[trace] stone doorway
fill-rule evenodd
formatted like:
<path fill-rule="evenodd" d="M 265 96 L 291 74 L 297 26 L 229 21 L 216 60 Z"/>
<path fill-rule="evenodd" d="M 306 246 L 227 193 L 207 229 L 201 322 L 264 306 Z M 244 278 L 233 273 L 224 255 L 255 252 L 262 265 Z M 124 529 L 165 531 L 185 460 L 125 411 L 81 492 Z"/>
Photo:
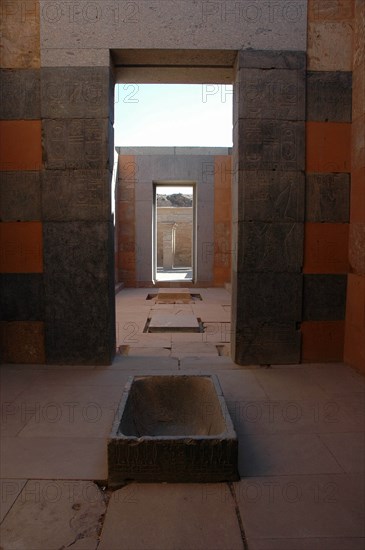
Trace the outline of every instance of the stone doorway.
<path fill-rule="evenodd" d="M 153 281 L 160 282 L 193 282 L 195 278 L 196 264 L 195 258 L 196 242 L 196 230 L 195 226 L 196 216 L 196 188 L 194 182 L 179 183 L 173 181 L 161 183 L 154 183 L 153 204 Z"/>

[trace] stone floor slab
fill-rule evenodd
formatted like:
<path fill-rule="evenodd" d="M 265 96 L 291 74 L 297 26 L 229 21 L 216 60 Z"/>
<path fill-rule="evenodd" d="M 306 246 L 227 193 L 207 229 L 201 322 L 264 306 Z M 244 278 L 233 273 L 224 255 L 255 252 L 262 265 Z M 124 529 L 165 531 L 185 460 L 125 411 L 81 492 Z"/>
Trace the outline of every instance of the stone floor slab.
<path fill-rule="evenodd" d="M 178 360 L 171 357 L 149 357 L 147 360 L 146 357 L 131 357 L 118 355 L 115 358 L 112 365 L 108 368 L 111 370 L 117 369 L 127 373 L 130 371 L 137 371 L 146 372 L 164 370 L 178 370 Z"/>
<path fill-rule="evenodd" d="M 152 334 L 146 333 L 144 334 L 139 334 L 137 338 L 133 339 L 133 340 L 129 345 L 134 348 L 139 347 L 139 348 L 143 347 L 150 348 L 171 347 L 171 339 L 172 334 L 168 333 L 162 334 L 161 333 L 157 334 Z"/>
<path fill-rule="evenodd" d="M 116 386 L 123 387 L 129 376 L 122 372 L 114 371 L 107 366 L 105 367 L 90 368 L 89 370 L 85 371 L 76 370 L 74 371 L 60 367 L 56 370 L 47 368 L 44 370 L 39 371 L 38 385 L 42 385 L 49 386 L 53 385 L 60 386 L 70 386 L 74 387 L 87 385 L 87 387 L 94 386 Z"/>
<path fill-rule="evenodd" d="M 205 335 L 204 333 L 195 333 L 189 332 L 191 333 L 177 332 L 172 332 L 170 335 L 172 344 L 180 343 L 184 342 L 188 344 L 193 343 L 202 343 L 206 342 Z"/>
<path fill-rule="evenodd" d="M 1 523 L 9 511 L 22 490 L 26 482 L 26 479 L 0 479 L 0 523 Z"/>
<path fill-rule="evenodd" d="M 104 498 L 99 488 L 92 482 L 79 481 L 75 482 L 35 480 L 27 483 L 1 525 L 1 544 L 4 550 L 26 549 L 47 550 L 56 550 L 69 547 L 86 550 L 93 550 L 97 548 L 103 515 L 106 509 Z"/>
<path fill-rule="evenodd" d="M 266 539 L 281 539 L 324 538 L 332 539 L 341 538 L 360 538 L 365 536 L 363 518 L 365 498 L 363 481 L 356 475 L 341 474 L 337 475 L 273 476 L 251 478 L 235 483 L 236 496 L 249 546 L 251 540 L 260 539 L 264 545 Z M 287 545 L 282 547 L 293 550 L 288 539 Z M 325 550 L 333 550 L 332 546 L 327 546 Z"/>
<path fill-rule="evenodd" d="M 245 370 L 236 370 L 218 373 L 219 380 L 222 387 L 226 402 L 238 404 L 248 401 L 251 402 L 255 402 L 263 400 L 266 401 L 268 398 L 266 394 L 254 375 L 253 371 Z"/>
<path fill-rule="evenodd" d="M 204 322 L 204 332 L 205 338 L 207 342 L 228 343 L 231 341 L 231 322 Z"/>
<path fill-rule="evenodd" d="M 192 306 L 193 311 L 196 316 L 201 318 L 202 322 L 231 322 L 231 317 L 230 312 L 227 312 L 222 306 L 212 305 L 207 305 L 200 303 Z"/>
<path fill-rule="evenodd" d="M 328 433 L 320 434 L 319 436 L 321 440 L 334 456 L 345 472 L 350 473 L 360 473 L 365 471 L 365 435 L 363 431 L 362 433 Z"/>
<path fill-rule="evenodd" d="M 12 402 L 23 390 L 27 389 L 37 382 L 38 374 L 34 369 L 27 370 L 19 368 L 13 368 L 13 365 L 9 366 L 5 365 L 0 365 L 0 394 L 2 402 Z"/>
<path fill-rule="evenodd" d="M 212 370 L 221 369 L 227 369 L 229 370 L 234 369 L 241 370 L 241 367 L 233 362 L 229 357 L 223 356 L 211 357 L 207 358 L 202 356 L 195 358 L 189 358 L 189 357 L 182 359 L 181 364 L 181 369 L 193 369 L 200 370 L 204 369 L 208 372 Z"/>
<path fill-rule="evenodd" d="M 128 356 L 150 357 L 154 356 L 163 357 L 170 357 L 171 355 L 171 349 L 167 349 L 163 347 L 130 347 L 128 351 Z"/>
<path fill-rule="evenodd" d="M 365 393 L 365 377 L 359 373 L 349 368 L 343 364 L 323 364 L 316 367 L 308 365 L 306 371 L 308 378 L 312 380 L 321 387 L 326 394 L 332 397 L 340 397 L 353 394 L 354 393 Z"/>
<path fill-rule="evenodd" d="M 281 538 L 273 539 L 250 539 L 250 550 L 362 550 L 365 546 L 365 538 L 345 537 L 332 538 L 324 537 L 320 538 L 310 537 L 304 537 L 302 538 L 291 538 L 285 539 Z"/>
<path fill-rule="evenodd" d="M 3 439 L 0 452 L 1 476 L 6 479 L 10 478 L 17 479 L 43 479 L 102 480 L 107 479 L 107 438 L 91 438 L 69 437 L 65 438 L 49 437 L 16 437 Z"/>
<path fill-rule="evenodd" d="M 217 492 L 217 487 L 226 484 L 133 484 L 114 493 L 109 504 L 98 550 L 200 550 L 210 548 L 216 550 L 244 550 L 233 499 L 229 492 L 225 492 L 225 501 L 211 495 Z"/>
<path fill-rule="evenodd" d="M 241 477 L 285 475 L 328 474 L 343 473 L 343 470 L 332 454 L 315 434 L 302 434 L 246 435 L 239 432 L 239 470 Z"/>
<path fill-rule="evenodd" d="M 254 389 L 251 394 L 252 398 L 241 398 L 243 392 L 237 387 L 232 382 L 232 393 L 227 393 L 229 398 L 227 404 L 234 422 L 237 433 L 244 435 L 251 434 L 319 434 L 338 434 L 340 440 L 342 435 L 348 432 L 357 433 L 359 438 L 364 431 L 364 424 L 360 424 L 339 402 L 331 400 L 275 400 L 255 398 Z"/>
<path fill-rule="evenodd" d="M 188 353 L 186 352 L 197 354 L 206 354 L 208 353 L 213 355 L 217 355 L 217 349 L 215 345 L 211 343 L 199 342 L 191 342 L 187 345 L 186 343 L 172 342 L 172 352 L 177 354 L 182 353 Z"/>
<path fill-rule="evenodd" d="M 303 399 L 317 399 L 324 400 L 329 397 L 314 377 L 310 379 L 304 365 L 298 365 L 297 367 L 289 368 L 265 368 L 255 369 L 255 375 L 258 381 L 270 399 L 275 400 L 282 400 L 287 399 L 290 394 L 292 400 Z"/>

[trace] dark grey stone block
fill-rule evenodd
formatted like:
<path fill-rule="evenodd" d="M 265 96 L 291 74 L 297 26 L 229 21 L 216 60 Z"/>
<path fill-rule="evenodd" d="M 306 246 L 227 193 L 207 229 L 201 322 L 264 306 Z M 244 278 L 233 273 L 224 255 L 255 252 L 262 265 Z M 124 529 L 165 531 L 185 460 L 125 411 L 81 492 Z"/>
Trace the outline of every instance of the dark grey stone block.
<path fill-rule="evenodd" d="M 352 118 L 352 73 L 343 71 L 338 72 L 308 71 L 307 76 L 307 120 L 312 121 L 351 122 Z"/>
<path fill-rule="evenodd" d="M 43 274 L 25 274 L 0 274 L 0 320 L 7 321 L 40 321 L 44 320 L 44 295 Z"/>
<path fill-rule="evenodd" d="M 301 321 L 302 313 L 302 274 L 288 273 L 239 273 L 237 277 L 237 285 L 238 291 L 236 308 L 238 325 L 267 321 L 285 323 L 293 323 Z"/>
<path fill-rule="evenodd" d="M 86 221 L 90 220 L 101 221 L 109 221 L 111 214 L 111 175 L 109 171 L 105 170 L 69 170 L 65 171 L 57 170 L 47 170 L 42 173 L 42 209 L 44 221 Z"/>
<path fill-rule="evenodd" d="M 238 272 L 301 272 L 303 257 L 304 224 L 300 223 L 281 223 L 275 222 L 271 223 L 259 222 L 239 222 L 238 227 L 237 258 L 238 256 Z"/>
<path fill-rule="evenodd" d="M 44 260 L 46 339 L 46 357 L 48 363 L 101 364 L 109 364 L 112 360 L 115 350 L 114 254 L 113 224 L 105 222 L 47 222 L 43 224 Z"/>
<path fill-rule="evenodd" d="M 109 145 L 109 130 L 110 124 L 108 119 L 64 119 L 54 120 L 46 119 L 42 122 L 43 126 L 44 148 L 44 161 L 47 169 L 101 169 L 106 168 L 111 170 L 113 166 L 114 157 L 110 157 L 111 152 Z"/>
<path fill-rule="evenodd" d="M 0 79 L 1 83 L 0 90 L 0 119 L 6 120 L 39 119 L 41 115 L 40 86 L 40 69 L 4 69 L 0 71 Z"/>
<path fill-rule="evenodd" d="M 341 320 L 345 318 L 347 283 L 347 275 L 342 275 L 324 274 L 316 275 L 304 275 L 303 300 L 303 320 L 310 321 L 331 320 Z"/>
<path fill-rule="evenodd" d="M 305 120 L 305 70 L 300 71 L 284 69 L 245 69 L 241 71 L 242 75 L 241 82 L 239 88 L 239 93 L 235 96 L 234 101 L 239 102 L 238 113 L 239 118 L 269 119 L 280 120 Z"/>
<path fill-rule="evenodd" d="M 301 352 L 301 335 L 300 331 L 295 324 L 285 324 L 270 322 L 268 323 L 248 323 L 237 327 L 235 344 L 232 350 L 232 357 L 235 363 L 242 365 L 295 364 L 300 362 Z"/>
<path fill-rule="evenodd" d="M 41 69 L 42 118 L 59 118 L 63 119 L 84 118 L 110 118 L 114 122 L 114 84 L 110 67 L 46 67 Z"/>
<path fill-rule="evenodd" d="M 239 171 L 239 184 L 238 221 L 297 222 L 304 221 L 305 193 L 305 178 L 303 172 L 250 171 Z"/>
<path fill-rule="evenodd" d="M 238 123 L 238 140 L 237 144 L 239 157 L 239 170 L 263 170 L 296 171 L 305 169 L 305 126 L 304 122 L 289 122 L 269 120 L 239 119 Z"/>
<path fill-rule="evenodd" d="M 306 220 L 312 222 L 349 222 L 350 197 L 350 178 L 349 174 L 337 174 L 333 173 L 323 174 L 306 174 Z"/>
<path fill-rule="evenodd" d="M 7 171 L 5 172 L 0 172 L 0 219 L 3 221 L 32 221 L 41 219 L 41 195 L 40 172 L 36 171 Z"/>
<path fill-rule="evenodd" d="M 241 50 L 238 55 L 238 67 L 241 68 L 277 69 L 306 69 L 306 53 L 302 51 L 260 50 L 246 49 L 248 50 Z"/>

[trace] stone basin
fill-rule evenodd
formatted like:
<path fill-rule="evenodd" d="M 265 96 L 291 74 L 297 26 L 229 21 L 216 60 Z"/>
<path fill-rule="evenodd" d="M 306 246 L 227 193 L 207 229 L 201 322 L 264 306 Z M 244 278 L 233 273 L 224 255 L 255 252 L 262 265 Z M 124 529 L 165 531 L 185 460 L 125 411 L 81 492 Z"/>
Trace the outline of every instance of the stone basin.
<path fill-rule="evenodd" d="M 119 486 L 129 481 L 158 482 L 208 482 L 231 481 L 239 479 L 237 467 L 238 441 L 217 377 L 213 375 L 156 375 L 131 377 L 126 385 L 114 422 L 108 445 L 108 478 L 109 486 Z"/>

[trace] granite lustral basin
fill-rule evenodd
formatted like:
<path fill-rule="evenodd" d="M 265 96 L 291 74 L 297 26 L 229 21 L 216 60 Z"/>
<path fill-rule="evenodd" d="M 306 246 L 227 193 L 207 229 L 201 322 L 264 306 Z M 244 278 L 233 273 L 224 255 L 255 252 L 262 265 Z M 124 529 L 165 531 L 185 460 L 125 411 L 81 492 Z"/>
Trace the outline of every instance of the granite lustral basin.
<path fill-rule="evenodd" d="M 239 479 L 237 465 L 238 441 L 217 377 L 213 375 L 156 375 L 131 377 L 125 387 L 108 443 L 108 482 L 110 487 L 117 487 L 129 481 L 156 482 L 208 482 L 231 481 Z"/>

